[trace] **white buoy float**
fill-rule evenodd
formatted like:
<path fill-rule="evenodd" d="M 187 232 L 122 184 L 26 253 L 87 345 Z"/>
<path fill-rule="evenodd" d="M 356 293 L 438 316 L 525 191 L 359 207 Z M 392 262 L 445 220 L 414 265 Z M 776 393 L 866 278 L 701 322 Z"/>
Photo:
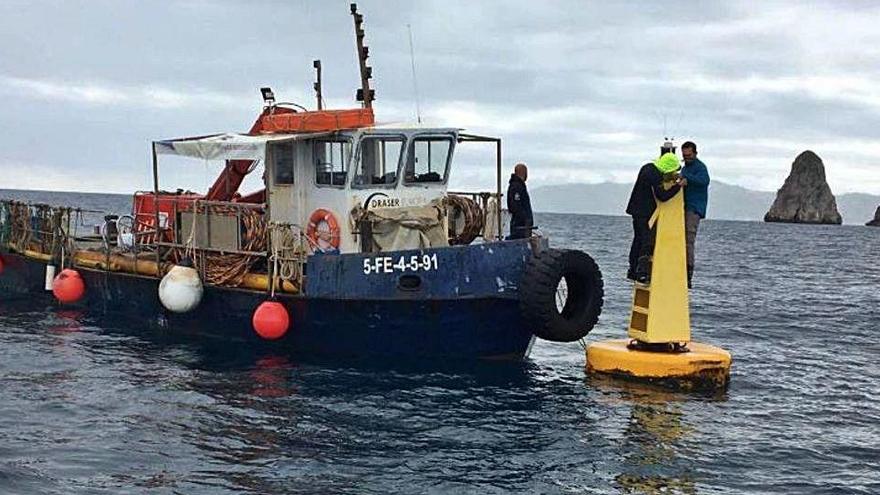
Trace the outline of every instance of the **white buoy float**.
<path fill-rule="evenodd" d="M 201 300 L 203 293 L 203 286 L 197 271 L 193 268 L 191 262 L 185 258 L 181 263 L 175 266 L 164 276 L 159 285 L 158 291 L 160 300 L 164 307 L 170 311 L 177 313 L 186 313 L 197 307 Z"/>

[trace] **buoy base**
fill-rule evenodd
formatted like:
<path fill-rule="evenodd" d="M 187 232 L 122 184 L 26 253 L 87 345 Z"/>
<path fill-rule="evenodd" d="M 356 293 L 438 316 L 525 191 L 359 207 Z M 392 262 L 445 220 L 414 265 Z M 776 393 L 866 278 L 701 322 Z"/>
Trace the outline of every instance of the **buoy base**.
<path fill-rule="evenodd" d="M 657 352 L 642 350 L 631 350 L 628 346 L 630 339 L 622 339 L 591 343 L 586 350 L 587 372 L 593 374 L 603 374 L 653 383 L 685 391 L 699 391 L 723 389 L 727 387 L 732 359 L 730 353 L 723 349 L 715 346 L 693 342 L 687 344 L 688 352 Z"/>

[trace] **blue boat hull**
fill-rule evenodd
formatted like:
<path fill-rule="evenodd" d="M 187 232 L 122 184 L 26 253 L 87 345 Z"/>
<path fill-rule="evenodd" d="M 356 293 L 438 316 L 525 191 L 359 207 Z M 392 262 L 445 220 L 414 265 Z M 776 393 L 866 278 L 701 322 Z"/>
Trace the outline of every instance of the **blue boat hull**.
<path fill-rule="evenodd" d="M 501 243 L 492 245 L 392 253 L 385 255 L 343 255 L 314 257 L 309 260 L 306 295 L 279 295 L 277 299 L 285 305 L 291 315 L 291 328 L 283 338 L 265 342 L 254 333 L 251 320 L 255 308 L 269 297 L 264 292 L 207 286 L 198 308 L 184 315 L 167 312 L 158 299 L 158 278 L 79 268 L 87 288 L 86 297 L 75 305 L 91 314 L 116 316 L 135 323 L 136 330 L 174 332 L 183 335 L 198 335 L 263 346 L 298 355 L 344 357 L 433 357 L 463 359 L 485 358 L 520 359 L 526 357 L 535 336 L 525 327 L 520 314 L 517 286 L 523 263 L 529 254 L 527 243 Z M 51 292 L 44 291 L 45 263 L 15 254 L 3 253 L 4 270 L 0 275 L 0 294 L 15 294 L 51 299 Z M 383 258 L 391 256 L 393 262 L 417 258 L 429 262 L 414 270 L 396 270 Z M 418 278 L 419 288 L 400 287 L 403 276 Z"/>

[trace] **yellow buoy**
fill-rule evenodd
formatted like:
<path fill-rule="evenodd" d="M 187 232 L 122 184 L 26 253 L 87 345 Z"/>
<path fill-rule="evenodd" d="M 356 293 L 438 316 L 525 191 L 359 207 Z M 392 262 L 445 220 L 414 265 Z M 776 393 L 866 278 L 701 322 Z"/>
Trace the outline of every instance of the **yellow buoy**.
<path fill-rule="evenodd" d="M 687 345 L 684 352 L 663 352 L 629 349 L 630 339 L 621 339 L 593 343 L 587 347 L 587 372 L 607 374 L 619 377 L 658 382 L 684 390 L 700 390 L 725 388 L 729 381 L 729 373 L 732 359 L 730 353 L 719 347 L 692 342 Z"/>
<path fill-rule="evenodd" d="M 661 383 L 685 390 L 699 390 L 725 388 L 729 381 L 731 355 L 724 349 L 691 341 L 689 302 L 687 288 L 683 191 L 666 202 L 657 201 L 657 208 L 649 223 L 656 226 L 656 238 L 651 269 L 651 278 L 649 284 L 635 284 L 628 330 L 629 339 L 613 340 L 590 344 L 586 350 L 587 372 Z"/>

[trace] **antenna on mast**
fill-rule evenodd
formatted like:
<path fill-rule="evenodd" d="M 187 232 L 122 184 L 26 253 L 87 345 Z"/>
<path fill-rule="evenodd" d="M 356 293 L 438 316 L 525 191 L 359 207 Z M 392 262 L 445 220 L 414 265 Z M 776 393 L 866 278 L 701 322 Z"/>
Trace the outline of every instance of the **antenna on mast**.
<path fill-rule="evenodd" d="M 369 55 L 368 47 L 363 44 L 365 33 L 362 27 L 363 20 L 363 16 L 357 12 L 357 3 L 351 3 L 350 9 L 354 22 L 362 86 L 357 92 L 355 100 L 363 102 L 365 108 L 372 108 L 372 102 L 375 98 L 375 92 L 370 87 L 369 81 L 372 76 L 372 67 L 366 65 L 366 61 Z"/>
<path fill-rule="evenodd" d="M 415 60 L 414 53 L 412 32 L 411 25 L 407 23 L 407 27 L 409 35 L 409 44 L 410 50 L 412 71 L 413 83 L 416 107 L 417 118 L 417 122 L 421 125 L 420 101 L 416 73 Z"/>
<path fill-rule="evenodd" d="M 323 110 L 322 85 L 322 68 L 320 60 L 313 60 L 313 66 L 316 71 L 316 81 L 313 85 L 314 89 L 316 93 L 317 104 L 317 108 L 319 111 Z"/>

